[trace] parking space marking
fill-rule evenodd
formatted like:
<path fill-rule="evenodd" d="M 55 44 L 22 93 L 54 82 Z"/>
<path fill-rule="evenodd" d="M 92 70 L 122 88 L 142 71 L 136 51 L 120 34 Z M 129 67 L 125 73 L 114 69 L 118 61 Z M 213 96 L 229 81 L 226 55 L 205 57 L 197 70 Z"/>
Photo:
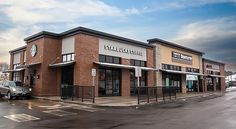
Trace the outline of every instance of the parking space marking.
<path fill-rule="evenodd" d="M 91 112 L 95 112 L 98 111 L 103 109 L 99 109 L 90 107 L 73 107 L 73 109 L 86 111 Z"/>
<path fill-rule="evenodd" d="M 70 108 L 72 106 L 65 106 L 57 104 L 56 105 L 48 106 L 40 106 L 38 107 L 49 109 L 49 110 L 52 109 L 59 109 L 66 108 Z"/>
<path fill-rule="evenodd" d="M 51 114 L 62 117 L 63 116 L 73 115 L 77 115 L 77 113 L 70 112 L 61 110 L 48 110 L 46 111 L 42 111 L 45 113 Z"/>
<path fill-rule="evenodd" d="M 36 120 L 40 120 L 40 118 L 25 114 L 15 114 L 11 115 L 3 116 L 6 118 L 16 122 L 23 122 Z"/>

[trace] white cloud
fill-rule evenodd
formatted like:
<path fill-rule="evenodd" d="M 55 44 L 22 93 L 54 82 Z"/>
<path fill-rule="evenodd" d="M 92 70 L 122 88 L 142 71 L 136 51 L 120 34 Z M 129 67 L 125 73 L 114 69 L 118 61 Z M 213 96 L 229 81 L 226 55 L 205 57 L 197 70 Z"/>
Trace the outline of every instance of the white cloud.
<path fill-rule="evenodd" d="M 142 9 L 141 10 L 140 12 L 154 12 L 162 10 L 172 10 L 188 8 L 203 6 L 205 5 L 219 3 L 224 3 L 229 2 L 236 3 L 236 0 L 164 0 L 162 1 L 158 1 L 154 2 Z"/>
<path fill-rule="evenodd" d="M 209 41 L 216 40 L 216 39 L 228 36 L 232 36 L 236 35 L 236 17 L 228 17 L 224 18 L 221 18 L 210 20 L 203 21 L 192 23 L 182 27 L 177 35 L 174 40 L 181 43 L 186 44 L 194 41 L 196 42 L 200 40 L 201 42 L 202 40 Z"/>
<path fill-rule="evenodd" d="M 202 21 L 197 22 L 186 25 L 182 27 L 177 35 L 173 40 L 175 42 L 185 46 L 194 48 L 201 51 L 205 52 L 207 58 L 212 58 L 223 62 L 232 64 L 236 64 L 236 56 L 235 58 L 236 50 L 236 45 L 235 43 L 236 39 L 235 34 L 236 36 L 236 17 L 223 17 L 225 18 L 220 18 Z"/>
<path fill-rule="evenodd" d="M 0 56 L 0 62 L 8 62 L 8 64 L 10 60 L 9 58 L 9 54 L 8 52 L 12 49 L 25 45 L 26 44 L 22 41 L 24 40 L 21 38 L 25 36 L 21 33 L 24 31 L 23 28 L 14 28 L 1 32 L 0 33 L 0 49 L 1 47 Z"/>
<path fill-rule="evenodd" d="M 102 16 L 119 17 L 123 17 L 132 14 L 138 14 L 139 12 L 138 10 L 134 8 L 128 9 L 123 10 L 117 7 L 106 4 L 103 2 L 99 0 L 73 0 L 69 1 L 49 0 L 17 0 L 17 2 L 14 0 L 1 0 L 0 3 L 3 6 L 1 10 L 15 23 L 29 25 L 29 24 L 44 23 L 65 22 L 71 22 L 82 17 L 89 16 Z"/>
<path fill-rule="evenodd" d="M 63 0 L 4 0 L 0 0 L 0 12 L 7 16 L 9 23 L 10 21 L 11 28 L 4 28 L 4 30 L 0 30 L 0 49 L 1 47 L 0 56 L 0 62 L 2 61 L 9 62 L 9 55 L 8 51 L 15 48 L 25 45 L 23 39 L 28 36 L 35 33 L 45 30 L 57 32 L 63 30 L 67 28 L 71 28 L 83 25 L 84 26 L 92 26 L 89 24 L 96 22 L 96 18 L 118 18 L 118 20 L 124 19 L 130 15 L 135 15 L 139 13 L 138 9 L 133 8 L 129 9 L 121 9 L 117 7 L 107 4 L 100 0 L 69 0 L 71 1 Z M 85 19 L 91 17 L 95 19 L 88 23 Z M 59 24 L 61 26 L 55 26 Z"/>

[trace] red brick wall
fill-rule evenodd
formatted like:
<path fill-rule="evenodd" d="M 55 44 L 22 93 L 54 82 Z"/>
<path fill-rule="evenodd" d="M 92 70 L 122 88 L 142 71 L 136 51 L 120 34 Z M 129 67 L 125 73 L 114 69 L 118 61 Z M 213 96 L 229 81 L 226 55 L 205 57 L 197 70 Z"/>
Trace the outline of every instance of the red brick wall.
<path fill-rule="evenodd" d="M 154 68 L 154 49 L 148 48 L 147 51 L 147 67 Z M 147 84 L 149 86 L 154 86 L 155 84 L 155 80 L 154 82 L 155 78 L 154 80 L 155 76 L 154 77 L 155 72 L 153 71 L 148 71 Z"/>
<path fill-rule="evenodd" d="M 53 68 L 49 67 L 49 64 L 53 64 L 59 62 L 61 62 L 61 41 L 57 39 L 48 38 L 44 38 L 44 43 L 42 44 L 46 47 L 43 47 L 43 59 L 41 69 L 42 67 L 42 73 L 41 77 L 43 81 L 42 84 L 43 86 L 41 91 L 41 95 L 44 96 L 59 96 L 60 94 L 60 87 L 61 77 L 57 75 L 60 75 L 60 67 L 56 68 Z"/>
<path fill-rule="evenodd" d="M 121 72 L 122 72 L 121 75 L 121 95 L 124 96 L 130 96 L 130 69 L 122 69 Z M 131 60 L 122 58 L 121 60 L 121 64 L 126 65 L 130 65 L 130 61 Z"/>
<path fill-rule="evenodd" d="M 97 75 L 95 81 L 95 95 L 98 96 L 98 66 L 93 63 L 94 62 L 98 62 L 99 60 L 99 39 L 96 37 L 91 36 L 82 34 L 79 34 L 75 36 L 75 59 L 76 61 L 74 69 L 74 84 L 77 85 L 86 86 L 90 86 L 92 85 L 92 81 L 91 70 L 93 68 L 97 69 Z"/>
<path fill-rule="evenodd" d="M 223 91 L 224 92 L 226 88 L 225 85 L 225 78 L 223 77 L 220 78 L 221 87 L 221 91 Z M 225 76 L 225 65 L 222 64 L 220 67 L 220 72 L 221 76 Z"/>
<path fill-rule="evenodd" d="M 12 53 L 10 53 L 10 65 L 9 69 L 13 69 L 13 58 L 14 58 Z M 10 72 L 9 75 L 9 80 L 12 80 L 13 76 L 12 72 Z"/>
<path fill-rule="evenodd" d="M 29 67 L 30 70 L 34 70 L 34 69 L 38 72 L 35 74 L 40 76 L 40 78 L 36 79 L 36 83 L 33 87 L 33 92 L 32 90 L 33 95 L 40 96 L 41 96 L 42 88 L 42 81 L 43 83 L 42 76 L 42 71 L 43 60 L 43 56 L 44 38 L 43 38 L 36 40 L 28 43 L 27 45 L 26 52 L 26 60 L 27 64 L 35 63 L 39 63 L 40 61 L 42 64 L 41 65 L 33 66 Z M 33 56 L 32 58 L 30 51 L 30 50 L 33 44 L 36 44 L 37 46 L 37 53 L 34 58 Z M 26 82 L 29 86 L 30 82 L 30 72 L 31 72 L 33 71 L 26 70 L 26 71 L 25 75 L 28 76 L 28 80 Z"/>

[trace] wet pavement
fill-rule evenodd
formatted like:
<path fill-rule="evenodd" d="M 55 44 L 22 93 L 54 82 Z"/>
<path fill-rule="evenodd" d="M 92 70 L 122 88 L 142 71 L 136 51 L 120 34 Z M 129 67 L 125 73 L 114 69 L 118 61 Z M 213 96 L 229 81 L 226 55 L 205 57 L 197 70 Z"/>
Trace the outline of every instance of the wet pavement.
<path fill-rule="evenodd" d="M 72 129 L 145 129 L 216 129 L 236 129 L 236 89 L 232 89 L 223 96 L 221 97 L 216 97 L 212 96 L 203 98 L 198 98 L 186 101 L 177 101 L 172 103 L 148 105 L 135 108 L 134 107 L 120 108 L 101 108 L 83 105 L 71 104 L 66 103 L 35 99 L 29 100 L 16 100 L 8 101 L 0 98 L 0 129 Z"/>

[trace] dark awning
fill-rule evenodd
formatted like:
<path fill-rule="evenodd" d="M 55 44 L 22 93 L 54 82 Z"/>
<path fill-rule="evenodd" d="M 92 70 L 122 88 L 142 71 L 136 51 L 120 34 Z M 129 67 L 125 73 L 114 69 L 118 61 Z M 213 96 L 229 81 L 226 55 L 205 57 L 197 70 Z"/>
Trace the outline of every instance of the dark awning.
<path fill-rule="evenodd" d="M 19 72 L 23 70 L 25 70 L 25 68 L 21 68 L 17 69 L 13 69 L 9 70 L 11 69 L 3 71 L 3 73 L 15 72 Z"/>
<path fill-rule="evenodd" d="M 74 62 L 76 61 L 71 61 L 67 62 L 64 62 L 52 64 L 49 64 L 49 67 L 59 67 L 68 66 L 76 63 Z"/>
<path fill-rule="evenodd" d="M 32 63 L 18 66 L 15 68 L 24 68 L 33 66 L 38 65 L 42 64 L 40 63 L 42 62 L 35 62 L 37 63 Z"/>
<path fill-rule="evenodd" d="M 203 76 L 202 75 L 204 74 L 198 73 L 189 72 L 181 71 L 169 70 L 163 69 L 159 69 L 162 71 L 170 73 L 184 74 L 197 75 Z"/>
<path fill-rule="evenodd" d="M 217 75 L 205 74 L 204 75 L 204 76 L 217 77 L 221 78 L 225 78 L 227 76 Z"/>

